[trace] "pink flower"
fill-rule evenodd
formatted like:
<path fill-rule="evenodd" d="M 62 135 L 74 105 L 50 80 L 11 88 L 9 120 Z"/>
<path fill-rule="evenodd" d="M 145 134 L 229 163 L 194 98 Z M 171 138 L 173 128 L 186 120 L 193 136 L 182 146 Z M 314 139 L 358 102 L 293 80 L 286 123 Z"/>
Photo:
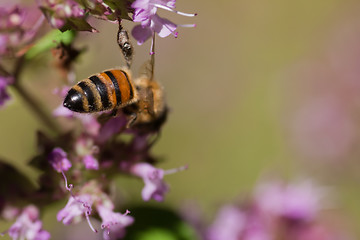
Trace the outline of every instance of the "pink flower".
<path fill-rule="evenodd" d="M 56 117 L 63 117 L 71 119 L 79 119 L 81 122 L 83 126 L 84 131 L 90 135 L 93 136 L 97 136 L 99 133 L 101 125 L 98 122 L 95 115 L 85 114 L 76 113 L 68 109 L 61 105 L 55 109 L 52 114 Z"/>
<path fill-rule="evenodd" d="M 131 212 L 127 211 L 123 214 L 113 212 L 113 206 L 110 207 L 110 208 L 103 205 L 98 205 L 97 208 L 98 213 L 100 216 L 102 220 L 101 228 L 106 229 L 103 234 L 103 238 L 107 240 L 108 239 L 116 239 L 121 238 L 124 236 L 125 232 L 124 228 L 130 225 L 134 222 L 134 218 L 127 215 Z"/>
<path fill-rule="evenodd" d="M 158 8 L 162 8 L 162 9 L 177 13 L 177 14 L 190 17 L 196 16 L 196 14 L 191 14 L 180 12 L 174 10 L 176 0 L 137 0 L 131 5 L 134 9 L 133 21 L 142 23 L 134 27 L 132 34 L 137 41 L 139 45 L 143 44 L 146 40 L 154 36 L 155 32 L 162 38 L 169 36 L 171 34 L 177 37 L 178 33 L 175 31 L 178 26 L 185 27 L 195 27 L 195 24 L 187 25 L 179 25 L 175 24 L 168 20 L 160 17 L 156 13 Z M 150 54 L 153 54 L 153 47 L 154 43 L 152 43 Z"/>
<path fill-rule="evenodd" d="M 246 214 L 237 207 L 236 206 L 226 205 L 221 209 L 217 215 L 216 219 L 209 229 L 207 233 L 207 240 L 222 240 L 224 239 L 229 240 L 238 240 L 243 232 L 245 228 L 246 224 Z"/>
<path fill-rule="evenodd" d="M 35 240 L 46 240 L 50 239 L 50 233 L 42 229 L 42 223 L 39 219 L 39 212 L 38 210 L 35 206 L 31 205 L 24 209 L 19 217 L 17 218 L 16 222 L 12 225 L 8 231 L 10 237 L 14 240 L 20 239 Z"/>
<path fill-rule="evenodd" d="M 295 146 L 303 154 L 312 159 L 319 159 L 325 161 L 332 161 L 346 158 L 347 154 L 349 154 L 356 143 L 356 124 L 352 116 L 353 113 L 348 110 L 348 103 L 344 102 L 342 98 L 332 94 L 322 96 L 319 94 L 307 103 L 302 105 L 296 113 L 293 126 L 293 133 Z"/>
<path fill-rule="evenodd" d="M 82 215 L 86 216 L 90 215 L 91 211 L 92 200 L 90 195 L 84 194 L 85 195 L 75 196 L 70 196 L 68 202 L 64 208 L 58 212 L 57 216 L 57 220 L 62 222 L 66 225 L 70 224 L 74 222 L 78 222 L 82 219 Z"/>
<path fill-rule="evenodd" d="M 168 192 L 169 188 L 167 184 L 163 180 L 164 175 L 174 173 L 185 169 L 188 167 L 182 167 L 177 169 L 173 169 L 165 171 L 166 170 L 156 168 L 148 163 L 138 163 L 131 166 L 130 171 L 133 175 L 137 176 L 142 178 L 145 184 L 145 185 L 142 191 L 142 197 L 144 201 L 149 201 L 151 198 L 157 201 L 163 201 L 165 193 Z"/>
<path fill-rule="evenodd" d="M 48 20 L 53 27 L 56 28 L 60 28 L 64 26 L 66 22 L 67 18 L 84 18 L 85 16 L 85 9 L 83 9 L 80 5 L 80 4 L 73 0 L 63 0 L 57 1 L 45 0 L 41 0 L 39 4 L 41 8 L 46 9 L 46 13 Z"/>
<path fill-rule="evenodd" d="M 285 217 L 291 219 L 305 221 L 311 221 L 318 213 L 318 212 L 324 208 L 324 201 L 325 191 L 319 188 L 310 181 L 303 181 L 293 184 L 287 184 L 276 181 L 271 181 L 269 182 L 263 183 L 258 186 L 255 191 L 255 200 L 258 206 L 262 211 L 279 216 Z"/>
<path fill-rule="evenodd" d="M 99 169 L 99 164 L 97 160 L 98 159 L 96 159 L 91 155 L 85 155 L 83 158 L 83 162 L 85 166 L 86 169 L 97 170 Z"/>
<path fill-rule="evenodd" d="M 44 17 L 39 9 L 34 7 L 32 8 L 28 8 L 16 6 L 10 4 L 10 6 L 0 6 L 0 57 L 8 54 L 11 55 L 25 45 L 30 43 L 34 38 L 43 22 Z"/>
<path fill-rule="evenodd" d="M 147 163 L 138 163 L 134 165 L 133 165 L 130 170 L 134 175 L 142 178 L 145 184 L 145 185 L 142 191 L 142 197 L 144 201 L 148 201 L 152 198 L 157 201 L 162 201 L 164 198 L 165 193 L 169 190 L 169 188 L 167 184 L 163 181 L 164 174 L 164 170 L 160 169 L 158 169 Z"/>
<path fill-rule="evenodd" d="M 65 151 L 64 151 L 60 148 L 56 148 L 49 154 L 48 159 L 50 163 L 57 172 L 61 172 L 68 171 L 71 167 L 72 166 L 70 161 L 67 159 L 67 155 Z"/>
<path fill-rule="evenodd" d="M 120 129 L 125 129 L 126 125 L 128 121 L 126 117 L 122 115 L 119 115 L 121 116 L 111 118 L 100 128 L 99 133 L 96 139 L 97 142 L 100 143 L 105 143 L 108 139 L 117 134 L 122 130 Z"/>
<path fill-rule="evenodd" d="M 82 157 L 82 161 L 84 164 L 86 169 L 98 170 L 99 168 L 99 164 L 96 158 L 94 158 L 93 154 L 98 152 L 98 147 L 94 145 L 94 142 L 92 138 L 86 136 L 82 136 L 77 139 L 75 146 L 75 150 L 77 154 L 81 159 Z"/>

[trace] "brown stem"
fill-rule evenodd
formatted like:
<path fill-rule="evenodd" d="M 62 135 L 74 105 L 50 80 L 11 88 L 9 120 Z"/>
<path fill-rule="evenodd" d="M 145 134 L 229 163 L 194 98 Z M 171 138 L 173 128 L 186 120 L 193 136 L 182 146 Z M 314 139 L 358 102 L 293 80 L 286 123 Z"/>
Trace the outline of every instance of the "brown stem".
<path fill-rule="evenodd" d="M 61 129 L 41 107 L 39 103 L 27 92 L 25 88 L 23 88 L 16 80 L 15 84 L 12 85 L 13 87 L 19 94 L 23 99 L 24 101 L 30 108 L 46 126 L 53 131 L 58 134 L 61 132 Z"/>

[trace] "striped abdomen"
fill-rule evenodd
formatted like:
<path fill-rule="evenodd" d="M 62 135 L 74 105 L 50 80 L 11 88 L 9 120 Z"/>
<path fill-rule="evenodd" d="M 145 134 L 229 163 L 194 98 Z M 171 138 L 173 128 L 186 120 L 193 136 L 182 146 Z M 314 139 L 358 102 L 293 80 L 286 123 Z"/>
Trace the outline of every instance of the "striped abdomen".
<path fill-rule="evenodd" d="M 81 81 L 70 89 L 64 101 L 63 105 L 72 111 L 83 113 L 100 112 L 98 111 L 108 110 L 129 105 L 135 101 L 135 93 L 133 85 L 128 75 L 124 70 L 113 69 L 93 75 L 88 78 Z"/>

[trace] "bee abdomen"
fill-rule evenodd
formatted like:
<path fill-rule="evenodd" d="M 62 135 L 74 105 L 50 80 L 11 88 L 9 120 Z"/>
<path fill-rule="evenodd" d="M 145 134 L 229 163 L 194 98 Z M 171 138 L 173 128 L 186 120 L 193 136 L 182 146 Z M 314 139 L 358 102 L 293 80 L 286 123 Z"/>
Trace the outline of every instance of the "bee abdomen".
<path fill-rule="evenodd" d="M 86 113 L 97 112 L 116 108 L 126 106 L 134 101 L 134 89 L 129 77 L 125 71 L 113 69 L 93 75 L 86 79 L 81 81 L 70 89 L 64 101 L 63 105 L 69 109 L 76 112 Z"/>
<path fill-rule="evenodd" d="M 116 69 L 112 69 L 114 70 L 109 70 L 104 72 L 100 75 L 104 74 L 111 81 L 114 88 L 115 93 L 115 97 L 114 101 L 115 105 L 120 107 L 125 106 L 131 103 L 134 99 L 134 88 L 132 83 L 128 75 L 125 71 Z"/>

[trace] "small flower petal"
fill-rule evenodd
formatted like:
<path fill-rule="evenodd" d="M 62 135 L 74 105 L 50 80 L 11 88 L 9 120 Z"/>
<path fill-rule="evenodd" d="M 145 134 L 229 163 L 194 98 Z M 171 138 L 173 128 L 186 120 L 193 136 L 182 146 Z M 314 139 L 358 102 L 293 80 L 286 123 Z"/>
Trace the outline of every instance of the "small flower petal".
<path fill-rule="evenodd" d="M 85 157 L 84 155 L 83 162 L 84 164 L 86 169 L 98 170 L 99 168 L 99 164 L 97 160 L 98 159 L 96 159 L 91 155 L 86 155 Z"/>
<path fill-rule="evenodd" d="M 71 167 L 72 166 L 71 162 L 67 159 L 67 155 L 65 151 L 64 151 L 60 148 L 56 148 L 49 154 L 48 159 L 50 163 L 57 172 L 61 172 L 68 171 Z"/>
<path fill-rule="evenodd" d="M 132 33 L 133 37 L 136 39 L 138 44 L 141 45 L 152 36 L 152 32 L 151 28 L 147 27 L 143 27 L 140 25 L 138 25 L 133 28 Z"/>
<path fill-rule="evenodd" d="M 98 205 L 97 210 L 102 220 L 101 228 L 106 229 L 104 232 L 104 239 L 117 239 L 123 237 L 125 232 L 124 233 L 124 228 L 130 225 L 134 222 L 134 218 L 130 216 L 128 216 L 128 211 L 124 214 L 113 212 L 112 208 L 109 208 L 102 205 Z"/>

